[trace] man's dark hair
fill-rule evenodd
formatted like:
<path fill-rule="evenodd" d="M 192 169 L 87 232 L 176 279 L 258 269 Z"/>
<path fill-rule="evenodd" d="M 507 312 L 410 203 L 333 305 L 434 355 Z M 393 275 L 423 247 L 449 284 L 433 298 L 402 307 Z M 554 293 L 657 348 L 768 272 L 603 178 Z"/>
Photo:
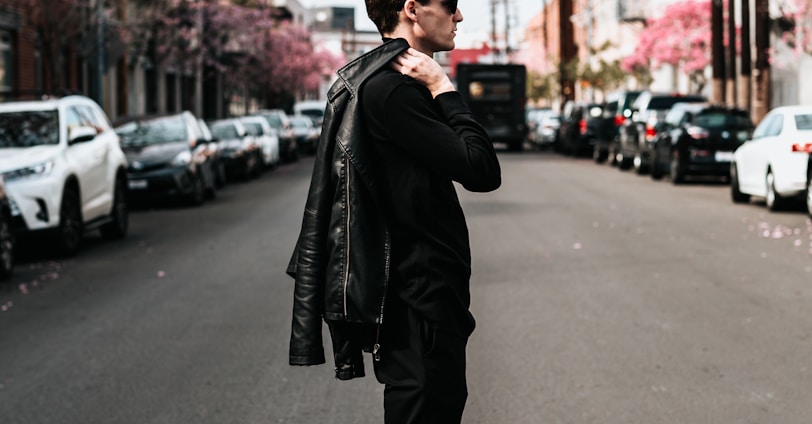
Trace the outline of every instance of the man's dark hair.
<path fill-rule="evenodd" d="M 398 13 L 403 7 L 405 0 L 365 0 L 365 3 L 368 16 L 376 26 L 381 35 L 393 32 L 398 22 Z M 429 3 L 431 0 L 415 0 L 419 3 L 424 5 Z"/>

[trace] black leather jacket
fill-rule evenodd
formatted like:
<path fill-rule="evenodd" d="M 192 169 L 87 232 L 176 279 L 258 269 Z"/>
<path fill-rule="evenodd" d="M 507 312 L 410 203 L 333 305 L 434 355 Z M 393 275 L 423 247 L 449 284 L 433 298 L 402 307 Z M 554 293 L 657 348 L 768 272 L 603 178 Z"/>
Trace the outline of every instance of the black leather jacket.
<path fill-rule="evenodd" d="M 338 71 L 338 79 L 328 92 L 328 100 L 300 234 L 286 273 L 295 278 L 293 314 L 289 359 L 291 365 L 314 365 L 325 363 L 322 336 L 322 320 L 326 320 L 330 328 L 337 378 L 345 380 L 364 375 L 362 349 L 371 348 L 357 336 L 382 322 L 384 300 L 389 279 L 390 247 L 388 230 L 376 198 L 376 182 L 368 166 L 370 153 L 362 144 L 358 91 L 366 80 L 409 46 L 404 39 L 393 39 L 349 63 Z"/>

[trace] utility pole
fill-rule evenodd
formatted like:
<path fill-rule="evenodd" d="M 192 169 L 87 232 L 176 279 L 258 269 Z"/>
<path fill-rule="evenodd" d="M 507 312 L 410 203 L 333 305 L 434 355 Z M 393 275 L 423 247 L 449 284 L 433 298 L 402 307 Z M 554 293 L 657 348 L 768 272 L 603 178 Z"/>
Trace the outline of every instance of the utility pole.
<path fill-rule="evenodd" d="M 737 73 L 736 58 L 737 54 L 736 47 L 736 29 L 735 0 L 728 0 L 728 37 L 727 56 L 728 60 L 727 69 L 727 73 L 728 77 L 726 82 L 727 98 L 727 104 L 730 106 L 735 106 L 737 102 L 736 83 Z"/>
<path fill-rule="evenodd" d="M 492 51 L 493 61 L 495 64 L 497 61 L 497 56 L 499 56 L 499 49 L 497 45 L 496 10 L 496 2 L 499 0 L 491 0 L 491 47 Z"/>
<path fill-rule="evenodd" d="M 770 68 L 768 50 L 770 48 L 769 33 L 770 27 L 769 4 L 769 0 L 755 0 L 755 32 L 756 54 L 756 68 L 754 77 L 755 81 L 755 96 L 752 115 L 755 123 L 758 123 L 766 114 L 770 107 Z"/>
<path fill-rule="evenodd" d="M 752 67 L 751 48 L 750 19 L 750 0 L 742 0 L 741 11 L 741 44 L 742 48 L 741 53 L 740 97 L 740 106 L 752 112 L 752 97 L 751 90 L 752 84 L 751 71 Z"/>
<path fill-rule="evenodd" d="M 711 39 L 712 83 L 712 101 L 718 103 L 723 103 L 725 100 L 725 55 L 723 43 L 723 29 L 724 25 L 722 0 L 711 0 Z"/>

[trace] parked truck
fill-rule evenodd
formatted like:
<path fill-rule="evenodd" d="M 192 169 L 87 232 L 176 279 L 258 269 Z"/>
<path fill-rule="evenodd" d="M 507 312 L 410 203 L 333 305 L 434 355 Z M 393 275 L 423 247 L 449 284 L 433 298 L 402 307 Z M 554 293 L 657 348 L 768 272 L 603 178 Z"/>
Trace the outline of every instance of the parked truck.
<path fill-rule="evenodd" d="M 510 150 L 521 151 L 527 134 L 527 125 L 525 113 L 526 103 L 526 66 L 518 64 L 483 64 L 461 63 L 456 66 L 456 78 L 457 88 L 466 103 L 471 109 L 476 119 L 486 130 L 494 143 L 505 143 Z"/>

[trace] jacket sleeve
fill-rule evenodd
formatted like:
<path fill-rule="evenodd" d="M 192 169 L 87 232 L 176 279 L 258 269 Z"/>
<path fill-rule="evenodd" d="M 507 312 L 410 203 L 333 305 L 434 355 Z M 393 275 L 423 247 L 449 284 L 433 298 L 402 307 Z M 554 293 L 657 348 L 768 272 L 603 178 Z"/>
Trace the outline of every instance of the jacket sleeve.
<path fill-rule="evenodd" d="M 315 365 L 325 363 L 322 332 L 325 290 L 325 278 L 327 262 L 326 241 L 328 236 L 329 218 L 334 189 L 330 175 L 330 165 L 334 147 L 334 130 L 325 128 L 317 150 L 300 233 L 293 254 L 286 272 L 295 279 L 293 310 L 289 354 L 290 365 Z M 329 111 L 325 118 L 329 122 L 333 121 Z"/>
<path fill-rule="evenodd" d="M 459 93 L 455 91 L 442 94 L 433 99 L 427 89 L 415 81 L 411 83 L 401 84 L 393 90 L 385 103 L 385 117 L 387 127 L 391 129 L 390 136 L 393 141 L 403 147 L 404 151 L 412 153 L 418 161 L 434 171 L 448 176 L 469 191 L 484 192 L 495 190 L 501 185 L 501 169 L 491 140 L 482 126 L 478 124 Z"/>

